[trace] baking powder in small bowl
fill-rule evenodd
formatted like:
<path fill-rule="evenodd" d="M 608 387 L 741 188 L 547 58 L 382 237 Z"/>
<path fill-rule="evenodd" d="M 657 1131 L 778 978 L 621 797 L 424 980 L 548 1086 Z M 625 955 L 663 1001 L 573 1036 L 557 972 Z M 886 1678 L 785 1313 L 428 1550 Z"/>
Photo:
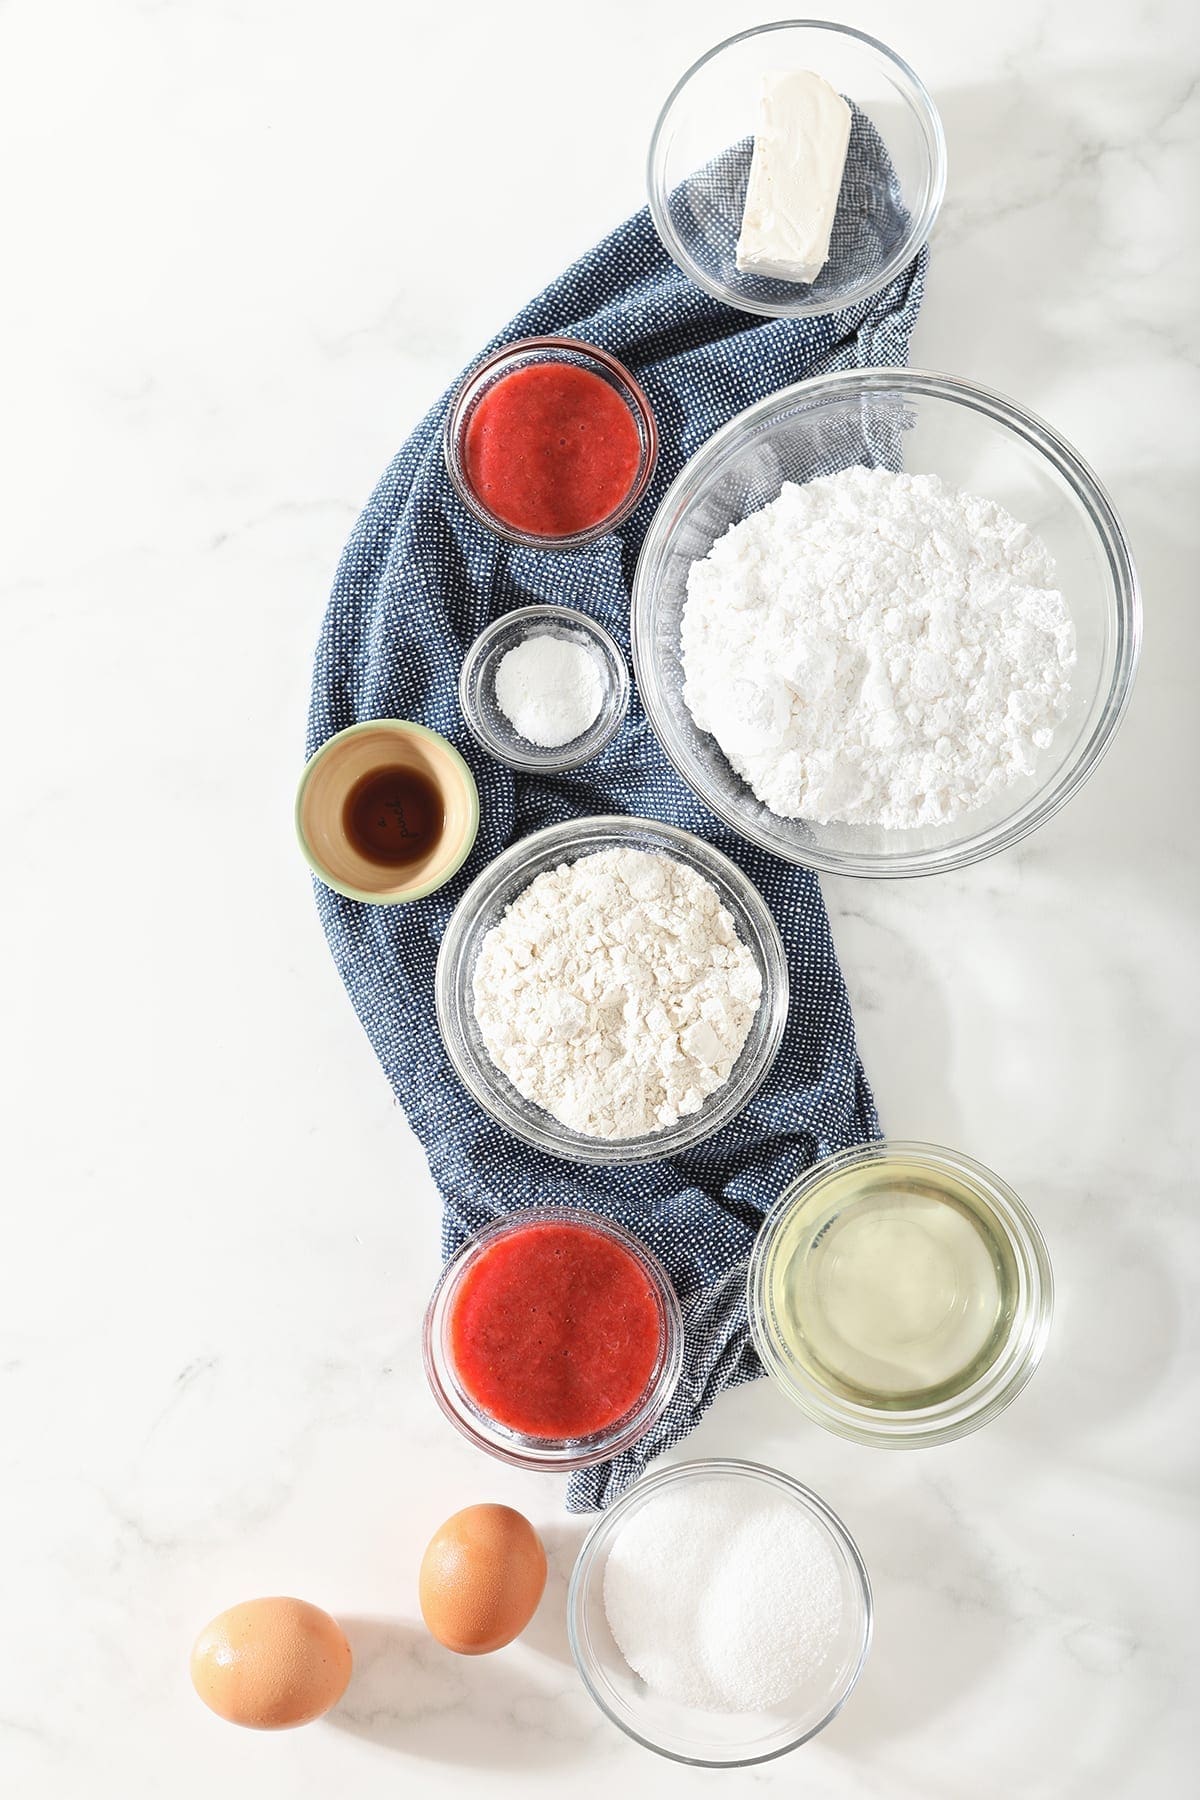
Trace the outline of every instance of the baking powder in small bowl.
<path fill-rule="evenodd" d="M 575 741 L 595 723 L 603 704 L 604 686 L 601 668 L 587 644 L 545 633 L 526 638 L 504 654 L 495 673 L 495 693 L 498 706 L 520 736 L 541 748 L 557 749 Z"/>

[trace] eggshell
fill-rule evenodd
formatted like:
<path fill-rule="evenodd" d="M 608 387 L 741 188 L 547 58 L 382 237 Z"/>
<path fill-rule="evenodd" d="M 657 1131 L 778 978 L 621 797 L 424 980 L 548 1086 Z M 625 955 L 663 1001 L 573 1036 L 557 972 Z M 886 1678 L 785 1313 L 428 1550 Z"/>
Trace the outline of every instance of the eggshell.
<path fill-rule="evenodd" d="M 191 1677 L 197 1694 L 213 1711 L 232 1723 L 265 1731 L 304 1725 L 328 1711 L 342 1697 L 351 1675 L 351 1648 L 336 1621 L 320 1608 L 291 1597 L 269 1597 L 238 1604 L 217 1616 L 200 1632 L 191 1655 Z"/>
<path fill-rule="evenodd" d="M 547 1562 L 540 1538 L 525 1517 L 507 1506 L 481 1503 L 456 1513 L 441 1526 L 428 1545 L 420 1567 L 419 1594 L 422 1615 L 431 1634 L 448 1649 L 465 1656 L 492 1652 L 511 1642 L 525 1629 L 537 1608 L 546 1584 Z"/>

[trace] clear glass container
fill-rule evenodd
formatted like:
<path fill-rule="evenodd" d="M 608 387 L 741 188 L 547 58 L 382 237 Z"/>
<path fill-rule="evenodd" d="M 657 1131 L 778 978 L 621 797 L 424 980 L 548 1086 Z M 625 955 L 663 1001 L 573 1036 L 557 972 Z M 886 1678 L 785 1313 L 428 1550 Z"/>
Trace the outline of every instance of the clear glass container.
<path fill-rule="evenodd" d="M 1046 1348 L 1053 1310 L 1053 1279 L 1046 1243 L 1024 1204 L 995 1174 L 963 1154 L 931 1145 L 882 1139 L 848 1149 L 813 1166 L 787 1188 L 768 1215 L 754 1243 L 748 1274 L 748 1309 L 753 1342 L 767 1373 L 807 1416 L 838 1435 L 866 1445 L 913 1447 L 947 1443 L 980 1428 L 1004 1410 L 1029 1382 Z M 869 1394 L 846 1380 L 843 1371 L 862 1356 L 862 1346 L 831 1328 L 832 1304 L 819 1328 L 838 1355 L 818 1355 L 818 1307 L 804 1319 L 804 1260 L 825 1245 L 827 1262 L 815 1276 L 823 1302 L 833 1294 L 839 1318 L 871 1303 L 871 1281 L 887 1282 L 889 1302 L 899 1291 L 894 1241 L 878 1237 L 870 1248 L 875 1268 L 831 1256 L 833 1233 L 848 1226 L 875 1230 L 894 1200 L 905 1206 L 915 1193 L 932 1230 L 904 1219 L 905 1255 L 920 1255 L 924 1289 L 895 1301 L 905 1319 L 890 1383 Z M 923 1388 L 898 1375 L 928 1355 L 942 1356 L 947 1341 L 967 1344 L 957 1373 L 949 1363 Z M 955 1236 L 943 1239 L 935 1223 L 938 1205 L 944 1207 Z M 805 1330 L 804 1347 L 797 1345 L 796 1318 Z"/>
<path fill-rule="evenodd" d="M 929 236 L 946 188 L 946 152 L 942 125 L 929 94 L 911 68 L 884 44 L 848 26 L 812 20 L 776 22 L 740 33 L 713 48 L 687 71 L 666 100 L 650 141 L 647 175 L 650 210 L 665 249 L 688 277 L 718 299 L 747 312 L 772 316 L 814 316 L 853 307 L 871 298 L 907 267 Z M 735 256 L 745 202 L 762 75 L 771 70 L 812 70 L 827 81 L 856 109 L 828 261 L 812 283 L 794 283 L 738 271 Z"/>
<path fill-rule="evenodd" d="M 630 1447 L 656 1423 L 669 1404 L 682 1368 L 684 1329 L 678 1297 L 662 1263 L 646 1245 L 612 1221 L 585 1209 L 561 1205 L 524 1208 L 474 1234 L 446 1265 L 426 1312 L 423 1331 L 424 1366 L 432 1392 L 445 1415 L 474 1445 L 506 1463 L 532 1470 L 571 1471 L 608 1459 Z M 455 1369 L 450 1334 L 455 1299 L 464 1276 L 480 1256 L 502 1238 L 540 1223 L 575 1224 L 616 1242 L 635 1259 L 653 1289 L 658 1305 L 660 1328 L 658 1351 L 651 1377 L 639 1401 L 622 1417 L 589 1437 L 549 1438 L 526 1435 L 489 1416 L 468 1394 Z"/>
<path fill-rule="evenodd" d="M 1105 490 L 1072 448 L 1045 423 L 999 395 L 952 377 L 915 370 L 877 369 L 831 375 L 788 388 L 745 411 L 712 437 L 669 488 L 647 532 L 634 580 L 631 627 L 634 668 L 646 714 L 677 771 L 709 807 L 743 836 L 790 862 L 844 875 L 915 877 L 968 865 L 1015 844 L 1051 817 L 1082 785 L 1107 750 L 1128 705 L 1140 647 L 1141 611 L 1137 580 L 1125 534 Z M 777 498 L 784 481 L 802 482 L 858 464 L 937 474 L 950 487 L 987 497 L 1005 507 L 1044 541 L 1055 560 L 1058 581 L 1074 621 L 1078 646 L 1068 710 L 1033 770 L 981 807 L 943 825 L 901 829 L 780 818 L 765 807 L 731 766 L 714 738 L 698 729 L 684 702 L 680 633 L 689 570 L 733 524 Z"/>
<path fill-rule="evenodd" d="M 485 629 L 470 647 L 462 665 L 459 687 L 460 703 L 468 726 L 483 749 L 510 767 L 529 772 L 561 772 L 594 760 L 616 737 L 628 709 L 630 685 L 624 657 L 610 635 L 586 615 L 571 607 L 536 605 L 506 613 Z M 547 635 L 582 647 L 589 652 L 600 677 L 602 697 L 598 716 L 580 735 L 560 747 L 545 748 L 520 735 L 499 704 L 496 693 L 496 674 L 506 654 L 527 640 Z"/>
<path fill-rule="evenodd" d="M 747 1462 L 714 1458 L 675 1465 L 634 1483 L 601 1517 L 579 1552 L 568 1590 L 568 1629 L 572 1652 L 586 1689 L 604 1714 L 639 1744 L 673 1760 L 702 1766 L 741 1767 L 778 1757 L 814 1737 L 842 1710 L 860 1676 L 869 1650 L 874 1619 L 870 1580 L 856 1545 L 839 1517 L 811 1490 L 776 1470 Z M 824 1660 L 788 1702 L 756 1713 L 720 1713 L 687 1706 L 655 1694 L 627 1664 L 612 1635 L 604 1606 L 604 1580 L 607 1557 L 625 1525 L 666 1491 L 715 1481 L 768 1490 L 790 1499 L 820 1531 L 834 1557 L 841 1583 L 842 1617 L 838 1634 Z M 688 1581 L 687 1565 L 679 1568 L 679 1580 Z"/>
<path fill-rule="evenodd" d="M 576 550 L 610 533 L 632 513 L 649 485 L 658 455 L 658 428 L 647 396 L 628 369 L 604 349 L 566 337 L 548 336 L 517 340 L 494 351 L 469 372 L 451 402 L 444 425 L 443 448 L 447 470 L 458 495 L 474 518 L 503 540 L 527 547 L 555 551 Z M 622 398 L 636 426 L 640 448 L 639 462 L 630 488 L 614 511 L 586 529 L 566 535 L 540 535 L 518 529 L 493 514 L 478 497 L 469 480 L 464 459 L 465 437 L 472 413 L 484 394 L 515 370 L 536 363 L 569 363 L 602 378 Z"/>
<path fill-rule="evenodd" d="M 568 1160 L 596 1164 L 630 1164 L 675 1155 L 712 1135 L 741 1111 L 766 1079 L 780 1047 L 787 1016 L 789 988 L 785 954 L 777 925 L 757 889 L 731 860 L 695 835 L 656 821 L 624 816 L 597 816 L 569 820 L 521 839 L 495 859 L 475 880 L 459 902 L 443 937 L 436 973 L 436 1010 L 446 1050 L 460 1079 L 484 1110 L 515 1136 L 537 1148 Z M 510 905 L 538 874 L 587 854 L 629 847 L 669 857 L 694 869 L 714 887 L 733 918 L 739 936 L 755 957 L 762 981 L 761 999 L 744 1045 L 725 1084 L 707 1097 L 700 1109 L 649 1135 L 614 1140 L 589 1137 L 564 1125 L 520 1094 L 491 1060 L 474 1014 L 473 976 L 482 941 Z"/>

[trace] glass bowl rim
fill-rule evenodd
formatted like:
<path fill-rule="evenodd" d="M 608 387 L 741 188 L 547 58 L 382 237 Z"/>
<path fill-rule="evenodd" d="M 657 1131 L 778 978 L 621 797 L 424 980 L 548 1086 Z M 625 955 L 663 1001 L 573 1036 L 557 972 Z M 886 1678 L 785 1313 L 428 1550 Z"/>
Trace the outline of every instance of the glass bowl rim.
<path fill-rule="evenodd" d="M 521 772 L 563 772 L 583 765 L 597 758 L 618 734 L 627 715 L 631 688 L 626 660 L 611 633 L 579 608 L 555 603 L 534 603 L 504 613 L 484 627 L 472 641 L 462 660 L 458 686 L 459 703 L 466 724 L 481 747 L 500 762 Z M 526 622 L 541 619 L 577 629 L 594 641 L 605 663 L 612 692 L 611 717 L 601 726 L 605 706 L 591 727 L 558 750 L 520 752 L 498 738 L 489 729 L 470 695 L 471 678 L 497 638 L 516 622 Z"/>
<path fill-rule="evenodd" d="M 708 1457 L 674 1464 L 637 1479 L 601 1514 L 583 1542 L 572 1569 L 567 1594 L 568 1639 L 575 1665 L 586 1691 L 604 1716 L 640 1745 L 672 1761 L 699 1767 L 748 1767 L 774 1760 L 803 1745 L 824 1730 L 843 1709 L 861 1678 L 870 1651 L 874 1628 L 874 1600 L 869 1574 L 856 1541 L 836 1511 L 812 1489 L 785 1472 L 752 1460 L 728 1457 Z M 853 1672 L 836 1702 L 813 1727 L 761 1755 L 721 1760 L 679 1754 L 637 1731 L 611 1708 L 592 1679 L 592 1660 L 584 1651 L 584 1589 L 597 1558 L 615 1536 L 620 1521 L 636 1500 L 665 1487 L 709 1479 L 715 1475 L 736 1477 L 774 1487 L 801 1505 L 809 1517 L 815 1516 L 840 1546 L 853 1573 L 861 1607 L 861 1644 Z"/>
<path fill-rule="evenodd" d="M 776 391 L 735 416 L 704 443 L 669 486 L 646 532 L 634 575 L 630 611 L 631 645 L 635 676 L 648 721 L 673 767 L 691 790 L 739 836 L 790 863 L 833 874 L 888 880 L 938 874 L 972 865 L 1022 841 L 1055 814 L 1084 785 L 1108 749 L 1129 705 L 1141 648 L 1142 618 L 1140 587 L 1126 533 L 1109 494 L 1092 469 L 1064 437 L 1039 416 L 999 392 L 963 378 L 918 368 L 874 366 L 819 376 Z M 837 399 L 891 391 L 961 406 L 992 420 L 1039 453 L 1065 482 L 1101 542 L 1113 585 L 1108 608 L 1117 635 L 1112 674 L 1100 716 L 1073 764 L 1018 815 L 945 849 L 905 852 L 892 857 L 798 847 L 755 820 L 746 820 L 715 787 L 697 785 L 689 757 L 676 741 L 662 697 L 649 632 L 651 566 L 684 510 L 695 502 L 715 466 L 762 422 L 804 400 Z"/>
<path fill-rule="evenodd" d="M 471 516 L 499 539 L 522 547 L 558 553 L 582 548 L 613 532 L 635 510 L 650 484 L 658 460 L 659 436 L 654 410 L 640 382 L 618 357 L 589 341 L 558 334 L 527 336 L 504 343 L 485 355 L 466 372 L 449 399 L 442 430 L 443 460 L 453 488 Z M 569 351 L 576 359 L 595 362 L 627 390 L 622 399 L 639 424 L 644 445 L 638 473 L 619 505 L 595 524 L 577 532 L 557 535 L 537 535 L 506 524 L 484 506 L 465 477 L 460 450 L 462 432 L 482 382 L 492 375 L 498 380 L 504 362 L 520 362 L 533 352 L 546 350 Z"/>
<path fill-rule="evenodd" d="M 682 1371 L 686 1335 L 681 1304 L 669 1272 L 655 1250 L 618 1222 L 583 1205 L 548 1203 L 519 1208 L 477 1229 L 445 1262 L 425 1310 L 422 1323 L 422 1359 L 428 1385 L 441 1411 L 475 1447 L 513 1467 L 562 1473 L 585 1468 L 628 1450 L 654 1427 L 671 1402 Z M 570 1223 L 610 1238 L 632 1255 L 652 1283 L 660 1306 L 662 1338 L 660 1363 L 637 1408 L 587 1440 L 494 1440 L 466 1404 L 460 1404 L 457 1386 L 443 1374 L 440 1335 L 457 1281 L 487 1245 L 533 1224 Z M 569 1448 L 587 1443 L 588 1449 Z"/>
<path fill-rule="evenodd" d="M 661 244 L 685 277 L 715 298 L 737 310 L 763 317 L 815 318 L 848 309 L 872 299 L 914 260 L 929 239 L 946 194 L 948 162 L 945 135 L 940 114 L 926 86 L 904 58 L 877 38 L 848 24 L 815 18 L 777 20 L 744 29 L 720 41 L 695 60 L 678 79 L 663 102 L 652 132 L 646 158 L 646 183 L 649 209 Z M 735 45 L 770 32 L 798 29 L 827 31 L 858 42 L 898 69 L 912 89 L 909 97 L 930 151 L 930 181 L 925 203 L 898 250 L 891 255 L 877 276 L 834 298 L 817 303 L 775 304 L 743 296 L 710 277 L 690 258 L 671 225 L 664 184 L 658 179 L 658 147 L 676 102 L 703 67 Z"/>
<path fill-rule="evenodd" d="M 514 1137 L 565 1161 L 598 1166 L 625 1166 L 674 1156 L 706 1140 L 739 1116 L 767 1079 L 781 1047 L 789 1009 L 790 989 L 787 958 L 780 930 L 770 908 L 752 879 L 717 846 L 685 829 L 639 815 L 601 814 L 582 816 L 546 826 L 507 846 L 478 874 L 460 898 L 443 933 L 435 975 L 435 1002 L 442 1041 L 457 1077 L 483 1110 Z M 460 1055 L 454 1030 L 456 978 L 476 916 L 509 877 L 528 872 L 525 886 L 556 859 L 574 861 L 589 853 L 593 840 L 614 839 L 640 850 L 639 833 L 659 839 L 654 852 L 683 862 L 711 881 L 715 870 L 734 892 L 755 930 L 748 944 L 762 976 L 762 993 L 747 1043 L 763 1017 L 762 1039 L 752 1068 L 735 1088 L 734 1075 L 705 1099 L 700 1109 L 653 1133 L 628 1139 L 584 1138 L 539 1109 L 536 1121 L 497 1103 L 503 1075 L 483 1052 L 484 1073 Z"/>
<path fill-rule="evenodd" d="M 790 1181 L 769 1210 L 755 1238 L 747 1269 L 747 1306 L 752 1344 L 770 1380 L 810 1419 L 836 1435 L 868 1447 L 918 1449 L 952 1442 L 989 1424 L 1017 1398 L 1037 1370 L 1048 1343 L 1054 1308 L 1053 1268 L 1043 1234 L 1025 1203 L 996 1172 L 963 1152 L 924 1141 L 885 1137 L 854 1144 L 817 1162 Z M 972 1384 L 929 1408 L 877 1411 L 838 1398 L 814 1380 L 806 1380 L 786 1362 L 766 1324 L 765 1285 L 770 1259 L 784 1218 L 832 1176 L 848 1168 L 892 1156 L 907 1157 L 936 1171 L 950 1171 L 980 1192 L 1002 1228 L 1028 1284 L 1022 1311 L 1014 1315 L 1001 1352 Z"/>

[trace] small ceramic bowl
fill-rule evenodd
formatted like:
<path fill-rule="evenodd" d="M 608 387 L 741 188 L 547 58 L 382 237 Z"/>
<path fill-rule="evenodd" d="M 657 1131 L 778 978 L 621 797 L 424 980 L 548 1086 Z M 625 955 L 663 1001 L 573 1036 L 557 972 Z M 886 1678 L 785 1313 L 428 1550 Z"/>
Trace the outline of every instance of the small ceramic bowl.
<path fill-rule="evenodd" d="M 579 549 L 606 535 L 631 514 L 647 489 L 657 459 L 658 433 L 650 402 L 631 372 L 602 348 L 564 337 L 548 336 L 518 340 L 497 350 L 470 371 L 451 402 L 444 427 L 443 446 L 447 470 L 458 495 L 473 517 L 502 539 L 526 547 L 555 551 Z M 468 477 L 464 456 L 467 431 L 475 408 L 486 393 L 506 377 L 534 363 L 568 363 L 600 378 L 621 397 L 637 429 L 640 449 L 638 465 L 628 491 L 610 513 L 586 529 L 563 535 L 539 535 L 510 525 L 495 515 L 477 494 Z"/>
<path fill-rule="evenodd" d="M 541 605 L 518 609 L 499 618 L 476 639 L 463 662 L 459 688 L 460 702 L 467 724 L 482 747 L 499 760 L 516 769 L 537 772 L 557 772 L 577 767 L 597 757 L 617 735 L 629 705 L 629 678 L 624 658 L 611 636 L 587 616 L 571 607 Z M 594 721 L 582 733 L 564 745 L 552 748 L 542 747 L 520 735 L 499 704 L 496 691 L 497 672 L 506 655 L 527 640 L 548 636 L 584 647 L 594 661 L 601 683 L 601 707 Z"/>
<path fill-rule="evenodd" d="M 361 722 L 334 735 L 308 760 L 301 777 L 295 804 L 295 825 L 301 849 L 312 869 L 325 884 L 346 897 L 372 904 L 393 905 L 415 901 L 441 888 L 458 871 L 474 844 L 479 822 L 479 797 L 472 773 L 456 748 L 438 733 L 414 722 L 387 719 Z M 399 868 L 368 859 L 350 839 L 345 826 L 346 801 L 357 783 L 374 770 L 409 767 L 436 785 L 445 811 L 441 831 L 420 858 Z"/>

